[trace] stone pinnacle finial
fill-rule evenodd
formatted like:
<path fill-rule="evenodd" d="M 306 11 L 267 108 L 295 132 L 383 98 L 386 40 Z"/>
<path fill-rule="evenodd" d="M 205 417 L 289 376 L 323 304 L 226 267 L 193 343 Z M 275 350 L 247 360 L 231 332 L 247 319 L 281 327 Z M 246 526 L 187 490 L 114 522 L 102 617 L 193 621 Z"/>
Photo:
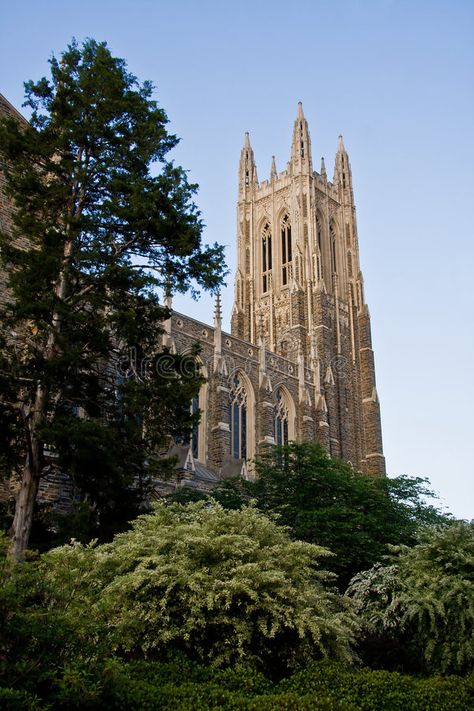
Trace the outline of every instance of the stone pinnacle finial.
<path fill-rule="evenodd" d="M 275 156 L 272 156 L 271 170 L 270 177 L 271 180 L 275 180 L 277 177 L 278 176 L 276 167 Z"/>
<path fill-rule="evenodd" d="M 215 327 L 220 327 L 222 322 L 222 318 L 221 299 L 220 291 L 219 290 L 216 294 L 215 302 L 214 317 L 214 323 Z"/>
<path fill-rule="evenodd" d="M 302 103 L 300 100 L 298 103 L 298 111 L 297 115 L 299 119 L 304 119 L 304 115 L 303 110 Z"/>
<path fill-rule="evenodd" d="M 321 168 L 320 172 L 321 176 L 326 177 L 326 170 L 324 158 L 323 156 L 321 159 Z"/>
<path fill-rule="evenodd" d="M 245 132 L 244 137 L 244 147 L 246 148 L 250 148 L 249 132 Z"/>
<path fill-rule="evenodd" d="M 338 152 L 345 152 L 345 148 L 342 135 L 339 135 L 338 140 Z"/>

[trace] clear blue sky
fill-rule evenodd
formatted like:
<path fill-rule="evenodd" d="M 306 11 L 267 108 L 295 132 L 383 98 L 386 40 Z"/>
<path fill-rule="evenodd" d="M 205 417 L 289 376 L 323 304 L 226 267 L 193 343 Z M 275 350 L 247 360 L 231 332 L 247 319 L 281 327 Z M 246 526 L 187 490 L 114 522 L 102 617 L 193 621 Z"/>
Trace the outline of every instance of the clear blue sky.
<path fill-rule="evenodd" d="M 342 132 L 352 164 L 362 264 L 371 314 L 386 456 L 389 473 L 428 476 L 446 506 L 458 517 L 474 518 L 474 328 L 473 270 L 474 266 L 474 138 L 474 3 L 470 0 L 340 0 L 334 3 L 317 0 L 272 1 L 146 0 L 83 0 L 80 4 L 47 0 L 4 5 L 0 25 L 0 91 L 19 108 L 23 97 L 22 81 L 44 75 L 51 52 L 59 53 L 73 37 L 106 40 L 114 53 L 127 59 L 130 70 L 141 79 L 152 79 L 171 123 L 171 129 L 183 139 L 174 156 L 200 185 L 198 200 L 206 225 L 205 240 L 225 243 L 230 270 L 235 266 L 235 212 L 237 167 L 244 131 L 249 130 L 261 180 L 269 175 L 272 153 L 281 171 L 289 157 L 292 125 L 300 99 L 311 130 L 315 168 L 322 154 L 331 175 L 338 134 Z M 179 309 L 205 321 L 212 319 L 212 304 L 205 298 L 196 303 L 185 297 L 175 304 Z M 227 323 L 232 301 L 232 277 L 223 298 Z"/>

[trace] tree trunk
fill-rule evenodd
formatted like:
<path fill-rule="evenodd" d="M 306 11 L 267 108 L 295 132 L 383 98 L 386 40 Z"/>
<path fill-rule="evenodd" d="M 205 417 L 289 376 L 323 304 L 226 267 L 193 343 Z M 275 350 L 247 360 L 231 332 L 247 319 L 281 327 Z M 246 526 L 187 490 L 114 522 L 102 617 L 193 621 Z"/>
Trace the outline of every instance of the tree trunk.
<path fill-rule="evenodd" d="M 23 559 L 28 543 L 31 531 L 34 509 L 37 494 L 43 466 L 43 444 L 40 440 L 37 433 L 38 427 L 45 417 L 46 393 L 42 386 L 38 385 L 35 396 L 34 408 L 26 423 L 28 443 L 28 449 L 20 487 L 17 497 L 14 518 L 10 532 L 11 541 L 10 552 L 18 561 Z"/>
<path fill-rule="evenodd" d="M 43 443 L 38 436 L 39 426 L 45 421 L 48 411 L 49 392 L 46 386 L 38 384 L 31 413 L 25 420 L 25 425 L 28 449 L 19 492 L 17 498 L 13 523 L 10 531 L 11 541 L 10 552 L 17 560 L 21 560 L 28 545 L 32 524 L 35 503 L 44 464 Z M 76 177 L 72 184 L 71 198 L 65 221 L 65 230 L 66 238 L 63 249 L 62 261 L 55 288 L 55 296 L 59 302 L 64 301 L 67 296 L 69 285 L 69 268 L 74 246 L 74 241 L 71 235 L 71 221 L 81 216 L 85 193 L 84 183 L 79 183 Z M 61 309 L 55 309 L 52 315 L 52 326 L 45 349 L 45 360 L 50 363 L 57 354 L 57 336 L 61 332 L 62 322 Z M 79 147 L 76 162 L 80 165 L 83 157 L 84 150 Z M 86 168 L 90 155 L 90 151 L 86 151 Z"/>

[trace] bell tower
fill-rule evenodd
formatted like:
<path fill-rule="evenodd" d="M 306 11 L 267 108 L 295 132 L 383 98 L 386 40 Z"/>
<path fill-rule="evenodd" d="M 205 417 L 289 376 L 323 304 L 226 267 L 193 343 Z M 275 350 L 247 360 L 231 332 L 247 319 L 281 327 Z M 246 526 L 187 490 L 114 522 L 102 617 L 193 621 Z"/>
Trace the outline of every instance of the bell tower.
<path fill-rule="evenodd" d="M 246 132 L 240 158 L 237 215 L 237 266 L 231 334 L 256 345 L 263 344 L 267 350 L 311 372 L 314 380 L 314 406 L 318 423 L 317 438 L 333 453 L 369 473 L 385 472 L 369 313 L 364 298 L 363 279 L 359 262 L 359 251 L 351 167 L 342 136 L 338 140 L 333 181 L 328 180 L 324 158 L 319 173 L 313 170 L 311 139 L 301 101 L 294 124 L 290 155 L 286 169 L 279 173 L 273 156 L 269 178 L 259 183 L 253 150 Z"/>

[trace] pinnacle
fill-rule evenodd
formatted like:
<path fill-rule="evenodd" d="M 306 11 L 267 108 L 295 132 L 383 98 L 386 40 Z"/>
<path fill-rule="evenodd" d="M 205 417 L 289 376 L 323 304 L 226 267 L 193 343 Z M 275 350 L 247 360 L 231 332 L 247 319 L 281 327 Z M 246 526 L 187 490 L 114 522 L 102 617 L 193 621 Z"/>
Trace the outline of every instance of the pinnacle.
<path fill-rule="evenodd" d="M 244 147 L 246 148 L 250 148 L 249 132 L 245 132 L 244 139 Z"/>
<path fill-rule="evenodd" d="M 303 109 L 301 100 L 298 103 L 298 111 L 297 115 L 299 119 L 303 119 L 304 117 Z"/>
<path fill-rule="evenodd" d="M 342 135 L 339 135 L 338 140 L 338 152 L 345 152 L 346 149 L 345 148 Z"/>
<path fill-rule="evenodd" d="M 272 180 L 276 179 L 278 174 L 277 173 L 275 158 L 275 156 L 272 156 L 271 171 L 270 175 L 271 179 Z"/>
<path fill-rule="evenodd" d="M 222 316 L 221 299 L 220 291 L 219 290 L 216 294 L 215 304 L 214 317 L 214 323 L 220 325 L 222 320 Z"/>
<path fill-rule="evenodd" d="M 326 176 L 326 171 L 324 157 L 322 157 L 321 160 L 321 168 L 320 173 L 322 176 Z"/>

